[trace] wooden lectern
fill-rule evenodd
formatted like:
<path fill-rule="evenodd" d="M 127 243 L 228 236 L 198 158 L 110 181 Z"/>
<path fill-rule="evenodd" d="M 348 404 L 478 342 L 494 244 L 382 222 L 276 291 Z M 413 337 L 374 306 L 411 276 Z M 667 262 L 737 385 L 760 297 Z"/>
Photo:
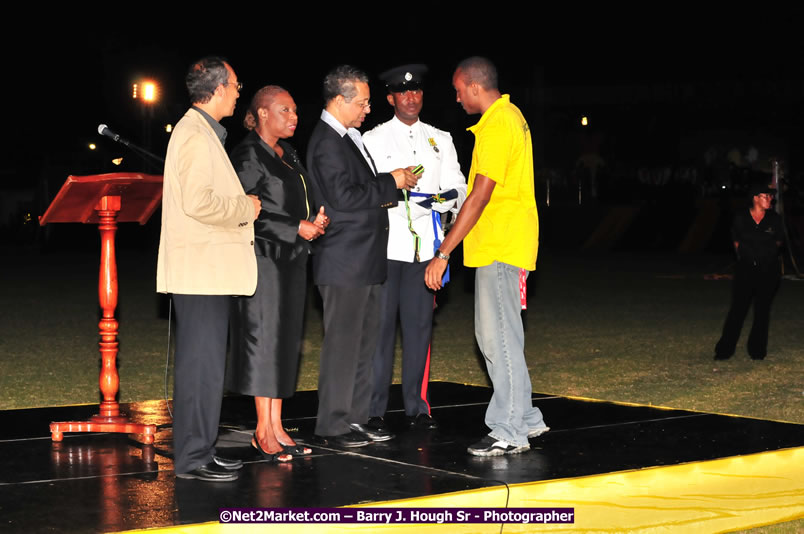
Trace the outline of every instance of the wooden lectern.
<path fill-rule="evenodd" d="M 118 283 L 115 250 L 115 235 L 118 222 L 137 222 L 145 224 L 161 201 L 163 176 L 134 173 L 114 173 L 109 174 L 86 176 L 69 176 L 44 214 L 39 219 L 40 225 L 69 222 L 73 223 L 98 224 L 101 240 L 101 249 L 99 283 L 99 298 L 102 316 L 99 326 L 101 339 L 99 343 L 102 363 L 99 381 L 103 400 L 100 405 L 100 412 L 88 421 L 78 422 L 53 422 L 50 426 L 53 441 L 62 441 L 64 432 L 112 432 L 142 435 L 142 443 L 153 444 L 156 425 L 131 423 L 126 414 L 121 413 L 116 398 L 119 386 L 119 378 L 116 367 L 118 323 L 114 316 L 118 297 Z"/>

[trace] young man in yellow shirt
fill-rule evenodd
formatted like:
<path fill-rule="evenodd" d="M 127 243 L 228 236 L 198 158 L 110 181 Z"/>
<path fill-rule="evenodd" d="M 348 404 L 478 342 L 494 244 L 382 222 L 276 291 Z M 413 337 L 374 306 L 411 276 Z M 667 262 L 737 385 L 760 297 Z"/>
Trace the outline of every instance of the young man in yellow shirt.
<path fill-rule="evenodd" d="M 479 122 L 469 129 L 476 137 L 469 177 L 469 194 L 452 230 L 447 236 L 425 272 L 425 282 L 430 289 L 438 290 L 451 252 L 464 237 L 464 265 L 476 268 L 475 295 L 475 321 L 476 339 L 485 359 L 494 390 L 484 421 L 492 432 L 468 448 L 468 453 L 479 456 L 492 456 L 524 452 L 530 449 L 528 439 L 548 431 L 540 410 L 532 405 L 530 378 L 524 356 L 524 330 L 520 312 L 524 305 L 527 273 L 535 269 L 538 246 L 538 218 L 534 190 L 531 134 L 527 123 L 518 108 L 510 103 L 509 95 L 502 95 L 497 86 L 497 74 L 494 65 L 486 58 L 472 57 L 460 63 L 453 77 L 457 100 L 468 114 L 482 114 Z"/>

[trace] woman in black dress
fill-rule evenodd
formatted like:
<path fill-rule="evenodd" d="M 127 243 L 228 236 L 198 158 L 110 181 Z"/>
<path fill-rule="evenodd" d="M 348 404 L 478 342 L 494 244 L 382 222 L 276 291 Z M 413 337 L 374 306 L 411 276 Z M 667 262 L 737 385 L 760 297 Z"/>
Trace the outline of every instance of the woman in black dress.
<path fill-rule="evenodd" d="M 231 160 L 246 192 L 259 196 L 263 209 L 255 225 L 255 248 L 258 264 L 258 285 L 254 296 L 235 299 L 232 332 L 232 353 L 229 364 L 228 385 L 230 390 L 254 396 L 258 421 L 252 444 L 265 458 L 274 461 L 287 461 L 294 455 L 310 454 L 311 449 L 296 444 L 284 429 L 281 419 L 282 399 L 292 396 L 295 390 L 301 344 L 306 285 L 306 268 L 311 241 L 324 233 L 329 221 L 322 208 L 316 212 L 310 196 L 305 170 L 293 148 L 283 140 L 293 136 L 298 122 L 295 103 L 287 91 L 277 86 L 267 86 L 256 92 L 243 124 L 252 132 L 232 151 Z"/>

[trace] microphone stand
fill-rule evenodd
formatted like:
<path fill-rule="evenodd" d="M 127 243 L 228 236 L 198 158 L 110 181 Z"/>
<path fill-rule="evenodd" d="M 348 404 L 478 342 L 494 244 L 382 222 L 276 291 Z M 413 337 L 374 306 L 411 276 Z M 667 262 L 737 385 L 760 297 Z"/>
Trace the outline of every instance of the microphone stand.
<path fill-rule="evenodd" d="M 158 156 L 130 142 L 125 145 L 141 156 L 150 158 L 154 161 L 157 162 L 163 166 L 165 162 L 164 158 Z"/>
<path fill-rule="evenodd" d="M 106 125 L 101 125 L 105 131 L 98 131 L 103 135 L 129 148 L 137 154 L 144 158 L 144 159 L 149 158 L 155 162 L 164 166 L 165 159 L 159 156 L 158 156 L 147 150 L 133 143 L 117 134 L 112 132 Z"/>

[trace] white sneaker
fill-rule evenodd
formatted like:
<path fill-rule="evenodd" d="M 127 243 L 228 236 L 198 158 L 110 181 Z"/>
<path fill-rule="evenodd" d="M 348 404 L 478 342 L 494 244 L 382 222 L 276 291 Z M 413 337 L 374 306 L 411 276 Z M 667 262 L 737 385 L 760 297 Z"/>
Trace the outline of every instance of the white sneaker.
<path fill-rule="evenodd" d="M 512 454 L 518 454 L 530 450 L 530 445 L 518 446 L 510 444 L 504 441 L 495 439 L 490 436 L 486 436 L 480 441 L 467 448 L 467 453 L 477 456 L 498 456 Z"/>
<path fill-rule="evenodd" d="M 530 440 L 530 438 L 535 438 L 549 431 L 551 429 L 550 428 L 546 426 L 540 428 L 530 429 L 527 436 Z"/>

